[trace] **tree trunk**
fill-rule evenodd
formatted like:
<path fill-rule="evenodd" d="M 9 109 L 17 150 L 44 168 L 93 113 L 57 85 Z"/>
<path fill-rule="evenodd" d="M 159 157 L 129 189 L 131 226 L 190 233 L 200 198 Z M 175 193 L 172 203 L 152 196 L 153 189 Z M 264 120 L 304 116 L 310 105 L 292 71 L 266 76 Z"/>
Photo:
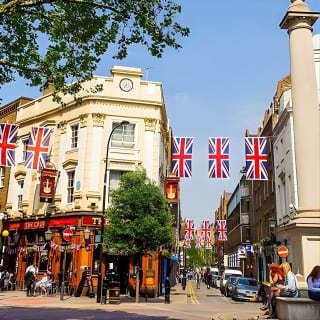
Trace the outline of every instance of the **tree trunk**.
<path fill-rule="evenodd" d="M 139 303 L 139 293 L 140 289 L 139 284 L 140 280 L 139 282 L 139 266 L 137 267 L 136 282 L 136 303 Z"/>

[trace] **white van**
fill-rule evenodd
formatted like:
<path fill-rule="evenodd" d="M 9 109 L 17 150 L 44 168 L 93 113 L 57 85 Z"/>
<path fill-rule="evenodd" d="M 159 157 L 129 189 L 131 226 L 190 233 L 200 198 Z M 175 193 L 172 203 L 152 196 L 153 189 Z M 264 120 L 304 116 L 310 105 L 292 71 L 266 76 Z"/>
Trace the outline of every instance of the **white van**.
<path fill-rule="evenodd" d="M 242 272 L 238 270 L 226 269 L 223 273 L 221 278 L 220 281 L 220 292 L 223 294 L 225 294 L 225 286 L 227 279 L 231 276 L 242 277 Z"/>

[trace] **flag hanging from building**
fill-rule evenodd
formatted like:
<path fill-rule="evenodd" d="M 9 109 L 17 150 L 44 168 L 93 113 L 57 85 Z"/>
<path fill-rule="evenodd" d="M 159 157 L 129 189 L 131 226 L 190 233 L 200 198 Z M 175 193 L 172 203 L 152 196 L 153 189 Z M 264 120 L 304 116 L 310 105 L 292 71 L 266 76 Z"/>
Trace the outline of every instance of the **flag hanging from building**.
<path fill-rule="evenodd" d="M 247 174 L 246 178 L 249 180 L 268 180 L 267 165 L 267 139 L 263 137 L 246 137 L 245 140 L 246 162 L 246 170 Z"/>
<path fill-rule="evenodd" d="M 172 164 L 172 171 L 179 177 L 192 177 L 192 156 L 193 138 L 181 137 L 173 137 Z"/>
<path fill-rule="evenodd" d="M 216 224 L 217 226 L 218 236 L 218 240 L 220 241 L 224 241 L 228 240 L 227 231 L 227 224 L 226 220 L 217 220 Z"/>
<path fill-rule="evenodd" d="M 42 170 L 45 166 L 48 151 L 49 147 L 49 143 L 51 131 L 51 129 L 47 128 L 38 128 L 32 127 L 29 139 L 27 144 L 26 151 L 26 156 L 25 167 L 29 169 L 33 169 Z"/>
<path fill-rule="evenodd" d="M 185 248 L 191 248 L 191 243 L 190 239 L 186 239 L 185 242 Z"/>
<path fill-rule="evenodd" d="M 197 235 L 196 237 L 196 241 L 195 248 L 197 249 L 201 249 L 202 239 L 201 235 Z"/>
<path fill-rule="evenodd" d="M 230 178 L 229 167 L 229 138 L 213 138 L 215 137 L 207 139 L 209 140 L 209 178 L 221 178 L 223 179 Z"/>
<path fill-rule="evenodd" d="M 194 221 L 192 220 L 186 219 L 185 232 L 185 239 L 188 240 L 193 240 L 194 238 Z"/>
<path fill-rule="evenodd" d="M 206 240 L 205 241 L 205 248 L 208 249 L 212 249 L 211 240 L 211 236 L 208 236 Z"/>
<path fill-rule="evenodd" d="M 15 152 L 16 142 L 17 138 L 18 126 L 13 124 L 0 123 L 0 155 L 1 153 L 0 160 L 0 166 L 5 166 L 10 167 L 15 166 Z"/>
<path fill-rule="evenodd" d="M 208 237 L 209 238 L 211 239 L 211 235 L 210 224 L 208 220 L 203 220 L 202 223 L 201 232 L 202 240 L 207 241 Z"/>

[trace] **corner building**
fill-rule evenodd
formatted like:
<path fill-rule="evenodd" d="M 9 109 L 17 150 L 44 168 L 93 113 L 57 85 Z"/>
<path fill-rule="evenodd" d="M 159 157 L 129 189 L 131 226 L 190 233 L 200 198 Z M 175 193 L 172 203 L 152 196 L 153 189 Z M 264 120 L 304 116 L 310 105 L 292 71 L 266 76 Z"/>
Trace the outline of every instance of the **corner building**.
<path fill-rule="evenodd" d="M 17 273 L 18 285 L 22 285 L 25 268 L 34 261 L 39 267 L 39 276 L 49 268 L 53 271 L 56 280 L 61 280 L 63 260 L 61 231 L 68 225 L 74 232 L 66 262 L 67 280 L 72 288 L 79 284 L 84 265 L 90 267 L 93 277 L 93 285 L 97 286 L 97 275 L 99 268 L 99 247 L 101 239 L 97 231 L 101 228 L 104 171 L 105 167 L 107 143 L 111 130 L 122 121 L 130 121 L 129 125 L 115 130 L 109 145 L 107 190 L 106 195 L 106 208 L 110 202 L 109 191 L 118 187 L 120 178 L 123 173 L 134 170 L 136 165 L 143 165 L 146 169 L 148 177 L 164 189 L 164 179 L 167 174 L 168 154 L 168 144 L 170 133 L 161 83 L 141 80 L 143 73 L 140 68 L 115 66 L 111 71 L 112 77 L 93 77 L 92 81 L 85 82 L 80 93 L 82 100 L 81 104 L 76 104 L 72 96 L 62 96 L 65 107 L 52 101 L 50 89 L 41 97 L 18 107 L 16 122 L 19 126 L 16 154 L 16 167 L 11 169 L 6 209 L 8 219 L 5 227 L 10 231 L 10 238 L 17 230 L 20 235 L 18 246 L 20 253 L 14 253 L 15 247 L 11 241 L 10 252 L 6 254 L 5 264 L 9 271 Z M 56 188 L 53 202 L 48 204 L 39 201 L 40 179 L 40 172 L 24 168 L 26 145 L 32 127 L 46 127 L 52 130 L 50 140 L 48 161 L 57 169 Z M 132 256 L 123 256 L 109 252 L 103 256 L 102 267 L 102 274 L 108 271 L 115 271 L 121 279 L 121 290 L 123 293 L 134 280 L 131 276 L 137 263 Z M 142 288 L 147 285 L 156 291 L 158 281 L 157 256 L 153 256 L 150 261 L 142 261 L 142 265 L 148 267 L 150 272 L 144 272 Z M 53 234 L 51 242 L 46 242 L 44 232 L 49 229 Z M 103 92 L 91 91 L 98 84 L 103 84 Z M 25 248 L 35 245 L 35 250 L 29 254 Z M 86 240 L 83 233 L 90 229 L 90 238 Z"/>

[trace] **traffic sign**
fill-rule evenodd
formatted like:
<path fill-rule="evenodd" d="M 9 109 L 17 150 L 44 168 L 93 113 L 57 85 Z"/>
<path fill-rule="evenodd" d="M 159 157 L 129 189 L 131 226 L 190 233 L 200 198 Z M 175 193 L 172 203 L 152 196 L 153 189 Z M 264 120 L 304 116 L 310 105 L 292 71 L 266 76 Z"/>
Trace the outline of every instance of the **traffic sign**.
<path fill-rule="evenodd" d="M 73 235 L 73 233 L 71 229 L 69 228 L 67 228 L 64 230 L 62 235 L 64 240 L 68 242 L 69 240 L 70 242 Z"/>
<path fill-rule="evenodd" d="M 279 257 L 283 258 L 287 257 L 289 253 L 288 248 L 287 248 L 284 246 L 280 246 L 277 251 Z"/>

